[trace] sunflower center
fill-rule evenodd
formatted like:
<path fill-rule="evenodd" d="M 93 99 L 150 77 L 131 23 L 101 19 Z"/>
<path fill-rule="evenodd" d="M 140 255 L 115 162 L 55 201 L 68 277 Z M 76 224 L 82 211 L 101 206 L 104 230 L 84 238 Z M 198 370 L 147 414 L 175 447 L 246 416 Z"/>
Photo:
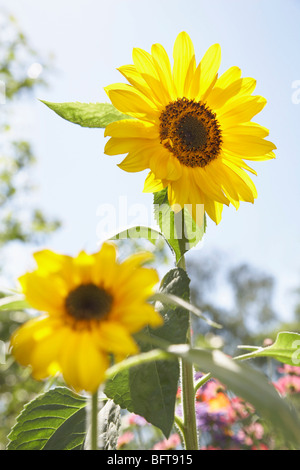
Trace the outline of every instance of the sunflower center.
<path fill-rule="evenodd" d="M 177 131 L 182 143 L 188 148 L 193 149 L 199 149 L 204 148 L 207 142 L 207 133 L 206 128 L 200 120 L 195 116 L 191 114 L 187 114 L 182 117 L 178 122 Z"/>
<path fill-rule="evenodd" d="M 93 284 L 87 284 L 85 285 L 81 285 L 70 292 L 66 299 L 65 305 L 68 313 L 77 320 L 103 319 L 109 312 L 112 304 L 112 296 L 104 289 Z"/>
<path fill-rule="evenodd" d="M 220 127 L 215 114 L 207 107 L 205 103 L 189 100 L 185 98 L 181 98 L 174 102 L 168 104 L 160 116 L 160 133 L 161 143 L 183 164 L 190 167 L 204 167 L 219 155 L 222 142 Z"/>

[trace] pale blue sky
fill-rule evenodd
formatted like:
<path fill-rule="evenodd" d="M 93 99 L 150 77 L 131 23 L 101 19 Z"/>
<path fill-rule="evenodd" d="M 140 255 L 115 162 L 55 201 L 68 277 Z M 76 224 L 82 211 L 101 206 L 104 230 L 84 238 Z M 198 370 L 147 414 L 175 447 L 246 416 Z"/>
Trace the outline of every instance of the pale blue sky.
<path fill-rule="evenodd" d="M 286 292 L 300 281 L 299 180 L 300 172 L 299 141 L 300 104 L 292 103 L 293 83 L 300 78 L 299 48 L 300 40 L 300 0 L 294 0 L 198 0 L 113 0 L 109 1 L 83 0 L 12 0 L 0 1 L 0 6 L 15 15 L 31 42 L 43 54 L 54 53 L 57 72 L 51 76 L 51 88 L 43 90 L 31 101 L 22 107 L 21 120 L 24 116 L 24 127 L 33 140 L 39 160 L 35 177 L 39 186 L 38 201 L 45 211 L 64 220 L 64 228 L 50 240 L 47 246 L 56 250 L 74 253 L 83 248 L 94 250 L 97 245 L 97 208 L 104 203 L 118 205 L 119 196 L 128 196 L 128 204 L 144 203 L 151 214 L 152 196 L 143 194 L 142 189 L 146 173 L 128 174 L 116 167 L 121 157 L 108 157 L 103 154 L 104 143 L 103 130 L 84 129 L 64 121 L 38 102 L 36 98 L 59 102 L 64 101 L 100 102 L 108 101 L 102 87 L 123 79 L 115 68 L 131 62 L 132 47 L 140 47 L 149 51 L 153 43 L 162 43 L 170 54 L 177 34 L 184 29 L 191 37 L 199 60 L 210 45 L 219 41 L 222 49 L 221 72 L 234 65 L 241 67 L 243 75 L 257 78 L 257 93 L 266 97 L 269 103 L 256 120 L 270 129 L 270 138 L 278 147 L 276 160 L 255 164 L 259 177 L 253 177 L 258 190 L 258 198 L 254 205 L 243 203 L 237 213 L 233 207 L 225 208 L 221 225 L 209 224 L 202 250 L 226 252 L 229 259 L 234 263 L 246 261 L 278 277 L 280 309 L 286 305 Z M 201 263 L 201 251 L 195 253 Z"/>

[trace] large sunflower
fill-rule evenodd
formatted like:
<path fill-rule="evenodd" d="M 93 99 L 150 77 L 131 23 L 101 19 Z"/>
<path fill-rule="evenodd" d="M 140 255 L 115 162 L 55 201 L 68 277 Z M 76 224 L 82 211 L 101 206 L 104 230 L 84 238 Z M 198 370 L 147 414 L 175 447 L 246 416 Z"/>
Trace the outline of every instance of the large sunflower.
<path fill-rule="evenodd" d="M 139 348 L 131 335 L 148 324 L 155 327 L 162 323 L 162 318 L 147 301 L 158 281 L 157 272 L 151 268 L 142 267 L 141 264 L 149 260 L 151 255 L 147 253 L 136 254 L 121 263 L 116 261 L 116 250 L 114 245 L 105 243 L 97 254 L 89 255 L 82 251 L 76 258 L 59 254 L 46 250 L 36 253 L 35 258 L 38 266 L 36 270 L 21 277 L 20 282 L 26 298 L 32 307 L 44 313 L 30 320 L 19 328 L 13 335 L 11 341 L 12 353 L 21 364 L 31 366 L 33 375 L 38 380 L 58 373 L 62 373 L 66 383 L 78 391 L 83 390 L 94 392 L 103 380 L 112 353 L 118 361 L 129 355 L 137 353 Z"/>
<path fill-rule="evenodd" d="M 264 97 L 252 95 L 257 82 L 252 78 L 241 78 L 241 70 L 235 66 L 230 68 L 218 78 L 218 72 L 221 57 L 220 46 L 216 44 L 211 46 L 197 67 L 192 41 L 186 33 L 181 32 L 175 42 L 173 54 L 174 60 L 173 71 L 166 50 L 159 44 L 154 44 L 150 53 L 138 48 L 133 49 L 133 65 L 122 66 L 118 69 L 130 84 L 116 83 L 105 88 L 113 105 L 120 111 L 135 119 L 127 119 L 108 124 L 104 134 L 111 137 L 104 148 L 107 155 L 127 154 L 126 158 L 119 164 L 120 168 L 129 172 L 135 172 L 151 169 L 145 181 L 144 192 L 156 192 L 168 186 L 168 198 L 171 206 L 181 208 L 188 203 L 194 212 L 196 204 L 203 204 L 208 215 L 218 224 L 221 219 L 223 204 L 232 204 L 238 209 L 240 201 L 253 202 L 257 195 L 256 188 L 245 170 L 257 174 L 243 160 L 261 161 L 275 157 L 272 151 L 276 148 L 273 143 L 264 139 L 269 133 L 265 127 L 250 121 L 266 104 Z"/>

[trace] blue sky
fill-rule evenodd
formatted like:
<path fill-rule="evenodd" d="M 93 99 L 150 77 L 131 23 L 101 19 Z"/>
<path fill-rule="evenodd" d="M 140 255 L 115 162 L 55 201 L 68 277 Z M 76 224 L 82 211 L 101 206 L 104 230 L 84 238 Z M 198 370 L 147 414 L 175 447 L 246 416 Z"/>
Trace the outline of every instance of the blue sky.
<path fill-rule="evenodd" d="M 146 173 L 127 174 L 117 167 L 121 157 L 108 157 L 103 154 L 105 140 L 101 129 L 84 129 L 62 120 L 39 102 L 37 98 L 54 101 L 108 102 L 102 87 L 123 79 L 115 68 L 131 62 L 132 47 L 140 47 L 149 51 L 153 43 L 162 43 L 170 54 L 177 34 L 183 30 L 189 33 L 194 44 L 198 62 L 210 44 L 218 42 L 223 50 L 220 72 L 235 64 L 242 69 L 243 76 L 251 76 L 257 79 L 257 93 L 267 97 L 268 104 L 256 120 L 270 129 L 270 139 L 277 145 L 276 160 L 258 163 L 254 166 L 259 176 L 253 177 L 258 190 L 258 198 L 254 205 L 242 204 L 239 210 L 225 207 L 221 224 L 209 223 L 202 249 L 208 252 L 225 252 L 228 260 L 234 264 L 246 261 L 274 275 L 278 280 L 278 300 L 281 310 L 288 314 L 287 294 L 300 280 L 299 179 L 300 173 L 299 140 L 300 104 L 293 103 L 293 84 L 300 79 L 299 47 L 300 41 L 300 0 L 213 0 L 209 1 L 145 0 L 114 0 L 105 2 L 93 0 L 14 0 L 0 2 L 0 7 L 15 15 L 34 47 L 43 54 L 54 53 L 56 70 L 51 76 L 49 89 L 40 90 L 38 95 L 20 106 L 20 125 L 34 143 L 38 161 L 35 177 L 38 186 L 37 201 L 48 214 L 60 217 L 64 224 L 63 229 L 48 242 L 47 246 L 58 251 L 74 253 L 83 248 L 94 251 L 97 246 L 98 207 L 105 203 L 118 207 L 120 196 L 127 196 L 129 204 L 145 204 L 151 214 L 152 196 L 141 193 Z M 201 250 L 195 253 L 201 263 Z"/>

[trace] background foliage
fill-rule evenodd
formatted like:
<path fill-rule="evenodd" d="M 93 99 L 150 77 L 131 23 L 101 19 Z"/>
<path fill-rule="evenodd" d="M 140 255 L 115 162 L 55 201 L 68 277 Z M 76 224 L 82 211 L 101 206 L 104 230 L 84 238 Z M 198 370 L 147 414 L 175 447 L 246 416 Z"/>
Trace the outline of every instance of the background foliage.
<path fill-rule="evenodd" d="M 7 275 L 4 263 L 10 262 L 5 255 L 7 247 L 16 244 L 37 244 L 43 241 L 54 231 L 60 227 L 60 222 L 55 219 L 50 219 L 40 208 L 33 205 L 32 196 L 36 188 L 32 178 L 32 174 L 36 160 L 33 143 L 19 135 L 16 123 L 18 119 L 18 108 L 15 103 L 28 99 L 34 90 L 38 87 L 47 85 L 45 80 L 38 77 L 32 78 L 28 72 L 33 64 L 38 64 L 46 71 L 47 65 L 38 52 L 33 49 L 15 19 L 1 14 L 0 19 L 1 30 L 0 53 L 0 79 L 5 85 L 5 103 L 0 104 L 0 225 L 0 274 L 4 279 Z M 7 436 L 15 420 L 16 415 L 20 412 L 24 404 L 34 397 L 42 389 L 43 385 L 32 380 L 30 376 L 30 370 L 19 367 L 8 355 L 6 363 L 0 366 L 0 448 L 4 448 L 7 441 Z M 1 312 L 0 331 L 0 339 L 7 343 L 12 332 L 15 328 L 26 320 L 27 316 L 26 312 L 7 312 Z"/>

